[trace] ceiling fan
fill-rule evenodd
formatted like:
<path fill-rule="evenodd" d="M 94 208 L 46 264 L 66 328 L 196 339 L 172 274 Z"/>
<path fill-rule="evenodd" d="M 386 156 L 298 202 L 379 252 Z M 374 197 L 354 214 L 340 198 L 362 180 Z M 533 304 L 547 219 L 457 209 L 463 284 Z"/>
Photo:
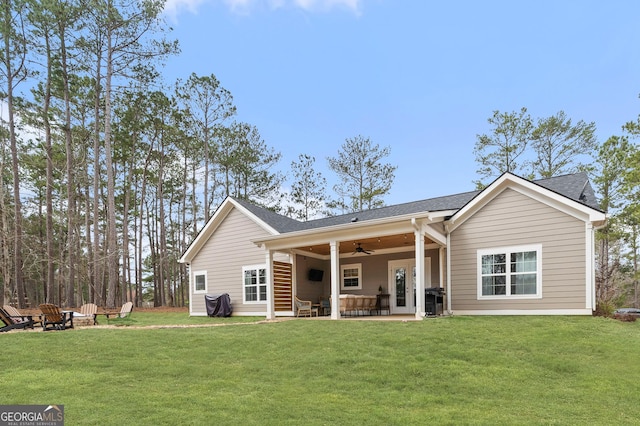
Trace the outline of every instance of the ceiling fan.
<path fill-rule="evenodd" d="M 361 243 L 357 243 L 357 246 L 352 254 L 361 253 L 369 255 L 369 254 L 373 253 L 373 249 L 368 251 L 361 247 Z"/>

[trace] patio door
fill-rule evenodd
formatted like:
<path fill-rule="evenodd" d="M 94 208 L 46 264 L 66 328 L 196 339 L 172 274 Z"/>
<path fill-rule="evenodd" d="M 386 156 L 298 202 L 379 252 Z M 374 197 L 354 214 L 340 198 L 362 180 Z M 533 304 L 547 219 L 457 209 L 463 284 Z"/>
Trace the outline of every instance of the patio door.
<path fill-rule="evenodd" d="M 389 276 L 388 289 L 390 296 L 390 302 L 391 314 L 412 314 L 416 312 L 415 294 L 417 281 L 416 278 L 416 272 L 415 259 L 405 259 L 401 260 L 389 261 Z M 431 279 L 431 265 L 430 258 L 425 258 L 425 288 L 430 287 Z"/>

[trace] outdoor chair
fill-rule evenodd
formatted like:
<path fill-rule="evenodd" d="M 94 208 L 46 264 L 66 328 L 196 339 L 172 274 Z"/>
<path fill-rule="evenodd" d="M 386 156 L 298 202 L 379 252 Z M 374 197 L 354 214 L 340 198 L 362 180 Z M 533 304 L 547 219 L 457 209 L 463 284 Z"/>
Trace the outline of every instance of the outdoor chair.
<path fill-rule="evenodd" d="M 31 317 L 33 321 L 34 326 L 41 326 L 41 316 L 30 313 L 26 315 L 21 312 L 16 308 L 10 305 L 4 305 L 3 308 L 12 318 L 24 318 Z"/>
<path fill-rule="evenodd" d="M 331 311 L 331 306 L 330 299 L 321 299 L 320 302 L 320 308 L 322 311 L 323 315 L 330 315 Z"/>
<path fill-rule="evenodd" d="M 369 311 L 370 316 L 376 309 L 377 304 L 377 300 L 376 296 L 369 296 L 367 300 L 368 304 L 369 305 L 365 308 Z"/>
<path fill-rule="evenodd" d="M 4 307 L 0 309 L 0 321 L 6 325 L 0 328 L 0 332 L 6 332 L 11 330 L 16 329 L 34 328 L 34 322 L 32 316 L 14 316 L 7 312 Z"/>
<path fill-rule="evenodd" d="M 351 294 L 339 294 L 340 306 L 340 311 L 341 315 L 347 315 L 347 311 L 351 313 L 356 312 L 357 316 L 356 305 L 356 297 Z"/>
<path fill-rule="evenodd" d="M 133 308 L 133 303 L 131 302 L 126 302 L 126 303 L 122 305 L 121 310 L 118 312 L 105 312 L 104 314 L 108 320 L 110 315 L 115 315 L 115 318 L 124 318 L 126 317 L 132 312 Z"/>
<path fill-rule="evenodd" d="M 313 307 L 311 301 L 300 300 L 296 295 L 295 299 L 295 303 L 297 310 L 296 317 L 303 316 L 313 316 L 313 314 L 318 317 L 318 307 Z"/>
<path fill-rule="evenodd" d="M 78 314 L 74 314 L 74 316 L 78 315 L 78 317 L 82 318 L 83 317 L 87 318 L 87 317 L 91 319 L 93 325 L 97 324 L 97 320 L 96 320 L 98 308 L 96 304 L 92 303 L 86 303 L 88 304 L 84 304 L 80 307 L 80 311 L 79 316 Z"/>
<path fill-rule="evenodd" d="M 42 326 L 44 331 L 53 330 L 64 330 L 69 328 L 73 328 L 73 311 L 61 311 L 59 307 L 53 304 L 40 304 L 39 308 L 42 313 Z"/>

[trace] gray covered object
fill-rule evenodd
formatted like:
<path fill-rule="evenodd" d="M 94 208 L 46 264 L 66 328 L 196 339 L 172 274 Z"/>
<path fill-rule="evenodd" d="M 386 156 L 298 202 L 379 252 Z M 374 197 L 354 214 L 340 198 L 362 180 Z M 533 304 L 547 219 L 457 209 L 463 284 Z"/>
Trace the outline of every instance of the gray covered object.
<path fill-rule="evenodd" d="M 227 317 L 231 316 L 232 312 L 232 308 L 229 294 L 227 293 L 219 294 L 205 295 L 205 303 L 208 316 L 213 317 Z"/>

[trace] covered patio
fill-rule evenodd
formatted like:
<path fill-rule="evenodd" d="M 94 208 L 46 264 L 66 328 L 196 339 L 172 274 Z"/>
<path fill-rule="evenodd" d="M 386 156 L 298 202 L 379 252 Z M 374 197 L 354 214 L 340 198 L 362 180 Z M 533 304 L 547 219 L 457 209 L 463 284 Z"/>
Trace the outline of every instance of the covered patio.
<path fill-rule="evenodd" d="M 439 211 L 420 216 L 412 215 L 362 221 L 354 215 L 350 223 L 288 233 L 254 241 L 265 253 L 267 269 L 267 319 L 273 319 L 282 312 L 276 312 L 277 292 L 274 286 L 274 257 L 285 253 L 292 261 L 292 291 L 297 297 L 316 300 L 324 297 L 330 301 L 330 318 L 335 320 L 345 317 L 341 312 L 341 294 L 376 296 L 381 293 L 388 294 L 391 300 L 390 316 L 424 318 L 427 313 L 425 302 L 425 289 L 439 287 L 446 295 L 445 282 L 447 267 L 447 235 L 442 221 L 454 211 Z M 307 278 L 310 270 L 321 270 L 324 274 L 321 284 L 315 283 Z"/>

